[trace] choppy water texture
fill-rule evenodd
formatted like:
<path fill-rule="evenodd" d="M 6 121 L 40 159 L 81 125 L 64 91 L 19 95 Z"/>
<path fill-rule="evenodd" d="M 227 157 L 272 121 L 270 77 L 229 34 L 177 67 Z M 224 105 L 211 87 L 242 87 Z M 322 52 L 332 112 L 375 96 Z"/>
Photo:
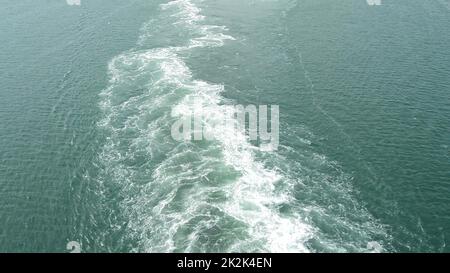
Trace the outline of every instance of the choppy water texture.
<path fill-rule="evenodd" d="M 99 1 L 82 1 L 81 6 L 69 6 L 63 1 L 30 1 L 2 3 L 0 13 L 0 70 L 2 82 L 0 95 L 0 251 L 23 251 L 64 252 L 68 241 L 79 241 L 84 252 L 448 252 L 450 209 L 450 90 L 449 1 L 385 0 L 378 6 L 369 6 L 365 0 L 253 0 Z M 230 127 L 211 128 L 215 141 L 177 142 L 170 136 L 171 124 L 196 107 L 194 101 L 206 106 L 211 116 L 224 117 L 227 104 L 280 104 L 280 148 L 274 152 L 262 149 L 244 137 L 232 138 Z"/>

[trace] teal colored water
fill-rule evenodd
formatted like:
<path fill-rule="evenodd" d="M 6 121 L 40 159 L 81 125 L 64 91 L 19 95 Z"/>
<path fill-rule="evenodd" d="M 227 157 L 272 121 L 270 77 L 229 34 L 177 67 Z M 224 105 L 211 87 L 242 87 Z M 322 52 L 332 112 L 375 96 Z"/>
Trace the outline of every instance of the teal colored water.
<path fill-rule="evenodd" d="M 381 6 L 369 6 L 365 0 L 251 0 L 188 0 L 166 1 L 148 0 L 118 1 L 82 0 L 80 6 L 70 6 L 64 1 L 1 1 L 0 18 L 0 252 L 65 252 L 68 241 L 80 242 L 82 252 L 449 252 L 450 229 L 450 35 L 450 3 L 446 0 L 383 0 Z M 214 114 L 221 114 L 228 104 L 280 105 L 280 144 L 277 150 L 268 151 L 245 139 L 229 138 L 226 128 L 217 128 L 215 141 L 176 142 L 171 135 L 171 126 L 178 119 L 171 114 L 191 109 L 193 100 L 202 102 Z"/>

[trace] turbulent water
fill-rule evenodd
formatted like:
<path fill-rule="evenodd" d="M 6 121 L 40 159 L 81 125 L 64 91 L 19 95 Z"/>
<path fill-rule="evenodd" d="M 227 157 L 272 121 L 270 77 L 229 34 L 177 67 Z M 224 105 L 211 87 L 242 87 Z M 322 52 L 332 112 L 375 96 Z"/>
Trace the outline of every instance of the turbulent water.
<path fill-rule="evenodd" d="M 426 1 L 412 0 L 384 1 L 375 7 L 362 0 L 188 0 L 82 1 L 80 6 L 70 6 L 63 1 L 35 1 L 3 4 L 0 14 L 0 61 L 2 84 L 0 91 L 0 251 L 66 251 L 67 242 L 78 242 L 85 252 L 448 252 L 450 214 L 450 91 L 449 4 L 447 0 Z M 230 126 L 206 126 L 215 140 L 177 141 L 171 135 L 171 125 L 200 104 L 217 119 L 233 119 L 225 113 L 228 105 L 280 105 L 280 144 L 278 149 L 267 149 L 243 135 L 234 136 Z"/>

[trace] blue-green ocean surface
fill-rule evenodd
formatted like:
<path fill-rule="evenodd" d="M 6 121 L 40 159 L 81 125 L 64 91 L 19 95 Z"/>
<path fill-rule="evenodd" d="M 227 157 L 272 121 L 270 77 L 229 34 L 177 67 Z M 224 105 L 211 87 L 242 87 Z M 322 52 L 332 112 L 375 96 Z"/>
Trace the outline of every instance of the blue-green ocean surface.
<path fill-rule="evenodd" d="M 0 252 L 65 252 L 68 242 L 79 242 L 82 252 L 450 252 L 450 0 L 383 0 L 381 5 L 369 6 L 366 0 L 128 0 L 81 0 L 81 5 L 68 5 L 65 0 L 0 1 Z M 277 150 L 267 150 L 244 138 L 229 138 L 226 128 L 217 128 L 214 141 L 177 141 L 171 135 L 171 126 L 177 120 L 172 113 L 190 109 L 192 100 L 205 104 L 213 115 L 222 113 L 227 105 L 280 105 L 280 144 Z"/>

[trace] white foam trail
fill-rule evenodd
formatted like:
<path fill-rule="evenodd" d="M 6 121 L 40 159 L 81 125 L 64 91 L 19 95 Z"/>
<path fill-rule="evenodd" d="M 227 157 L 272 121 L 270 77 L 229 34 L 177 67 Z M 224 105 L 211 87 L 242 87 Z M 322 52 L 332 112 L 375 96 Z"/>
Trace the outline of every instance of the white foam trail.
<path fill-rule="evenodd" d="M 308 252 L 304 244 L 312 235 L 313 229 L 296 216 L 282 216 L 275 208 L 278 204 L 289 201 L 289 197 L 275 192 L 275 185 L 280 179 L 281 175 L 274 171 L 266 169 L 263 164 L 255 160 L 253 153 L 254 147 L 248 143 L 245 134 L 235 138 L 234 129 L 224 125 L 213 129 L 212 133 L 218 141 L 216 146 L 212 144 L 211 149 L 219 148 L 224 158 L 209 155 L 210 151 L 196 150 L 188 144 L 175 144 L 174 148 L 168 152 L 167 157 L 151 174 L 152 182 L 144 185 L 136 196 L 127 196 L 123 206 L 130 219 L 127 227 L 136 233 L 141 243 L 141 248 L 148 252 L 165 252 L 177 250 L 177 235 L 198 217 L 206 217 L 190 233 L 187 247 L 181 251 L 196 251 L 194 244 L 201 237 L 203 232 L 217 226 L 217 223 L 228 217 L 243 223 L 246 227 L 247 238 L 229 243 L 226 251 Z M 135 156 L 132 150 L 140 145 L 149 145 L 144 149 L 152 156 L 157 153 L 151 140 L 155 135 L 161 135 L 164 129 L 160 123 L 164 122 L 170 128 L 167 112 L 161 115 L 147 127 L 142 127 L 142 115 L 151 114 L 161 107 L 161 100 L 179 96 L 182 91 L 187 92 L 174 108 L 182 115 L 196 106 L 191 101 L 199 102 L 210 110 L 207 116 L 223 118 L 225 107 L 218 104 L 223 100 L 220 95 L 225 87 L 192 79 L 191 71 L 179 55 L 195 48 L 206 47 L 220 47 L 228 40 L 235 40 L 231 36 L 224 34 L 226 27 L 201 24 L 205 19 L 200 10 L 191 0 L 176 0 L 160 6 L 163 11 L 170 11 L 175 20 L 174 25 L 196 32 L 186 45 L 131 52 L 127 52 L 113 59 L 109 66 L 111 87 L 102 92 L 103 99 L 101 105 L 106 117 L 98 124 L 109 129 L 111 133 L 102 156 L 105 165 L 114 165 L 108 170 L 116 181 L 123 184 L 132 183 L 134 178 L 140 176 L 133 166 L 129 166 L 125 162 L 133 160 Z M 206 187 L 198 188 L 196 192 L 185 197 L 184 211 L 169 210 L 180 193 L 181 181 L 208 181 L 210 175 L 217 171 L 218 162 L 230 167 L 240 174 L 231 183 L 210 188 Z M 153 93 L 151 103 L 134 107 L 135 102 L 141 100 L 149 100 L 149 94 L 143 94 L 117 101 L 117 97 L 126 96 L 127 88 L 115 88 L 145 78 L 149 78 L 149 92 Z M 224 191 L 227 197 L 225 202 L 212 204 L 206 198 L 211 190 Z M 139 135 L 124 152 L 120 150 L 123 140 L 119 137 L 131 131 Z M 184 157 L 198 157 L 198 166 L 187 160 L 185 164 L 180 164 Z M 133 111 L 137 114 L 121 118 L 121 112 L 125 109 Z M 150 35 L 143 34 L 138 43 L 143 44 Z M 211 249 L 200 249 L 205 252 Z M 166 86 L 170 86 L 168 94 Z"/>
<path fill-rule="evenodd" d="M 303 162 L 287 162 L 280 154 L 261 151 L 249 143 L 245 134 L 235 135 L 236 120 L 231 115 L 221 94 L 225 86 L 195 79 L 183 58 L 196 49 L 219 47 L 235 38 L 228 35 L 225 27 L 206 24 L 200 8 L 191 0 L 178 0 L 161 5 L 161 17 L 144 26 L 138 44 L 144 48 L 149 39 L 154 40 L 153 27 L 161 34 L 161 25 L 169 27 L 169 34 L 180 34 L 183 39 L 179 45 L 171 40 L 169 45 L 148 49 L 133 49 L 114 58 L 109 64 L 110 86 L 101 93 L 101 108 L 105 117 L 97 124 L 109 132 L 100 159 L 103 170 L 100 176 L 100 183 L 120 185 L 120 213 L 128 220 L 116 226 L 126 225 L 127 235 L 139 243 L 134 251 L 157 252 L 261 252 L 308 252 L 311 241 L 324 251 L 376 251 L 380 249 L 375 243 L 367 244 L 373 240 L 370 235 L 379 228 L 363 210 L 359 210 L 345 183 L 348 179 L 337 176 L 331 178 L 329 173 L 319 173 L 321 168 L 335 167 L 327 158 L 312 151 L 299 153 L 293 149 L 294 158 L 308 158 Z M 214 136 L 215 141 L 206 143 L 176 142 L 171 138 L 170 130 L 174 120 L 171 113 L 181 116 L 192 112 L 201 105 L 208 120 L 206 131 Z M 340 199 L 323 206 L 292 199 L 294 193 L 307 198 L 320 195 Z M 268 168 L 265 161 L 256 159 L 255 154 L 269 156 L 276 161 L 276 167 Z M 302 67 L 314 98 L 314 85 L 299 54 Z M 346 212 L 358 218 L 356 222 L 341 216 L 342 206 L 350 206 Z M 325 229 L 342 229 L 331 236 L 310 224 L 310 221 Z M 305 169 L 307 178 L 316 180 L 302 187 L 304 177 L 298 177 Z M 289 213 L 281 213 L 278 208 L 286 205 L 296 206 Z M 225 124 L 218 122 L 224 120 L 233 121 Z M 304 144 L 311 145 L 310 140 L 304 140 Z M 297 166 L 306 163 L 312 166 Z"/>

